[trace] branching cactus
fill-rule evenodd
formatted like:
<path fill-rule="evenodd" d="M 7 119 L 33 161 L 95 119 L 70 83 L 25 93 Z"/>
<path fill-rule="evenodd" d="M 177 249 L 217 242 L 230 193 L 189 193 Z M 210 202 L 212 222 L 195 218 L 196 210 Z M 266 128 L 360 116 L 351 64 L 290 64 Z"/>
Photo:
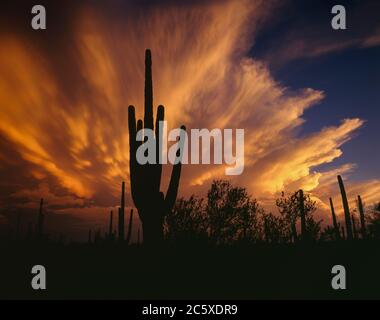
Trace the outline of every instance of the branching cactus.
<path fill-rule="evenodd" d="M 332 198 L 330 196 L 330 199 L 329 197 L 330 205 L 332 216 L 334 231 L 335 229 L 336 239 L 339 240 L 341 238 L 340 233 L 339 226 L 337 222 L 335 211 Z"/>
<path fill-rule="evenodd" d="M 344 210 L 346 227 L 347 239 L 348 240 L 352 240 L 353 238 L 352 228 L 350 216 L 350 211 L 349 207 L 346 193 L 343 181 L 341 176 L 339 174 L 338 176 L 338 181 L 341 193 L 342 201 Z"/>
<path fill-rule="evenodd" d="M 177 157 L 178 161 L 173 166 L 171 177 L 166 195 L 160 191 L 162 165 L 159 160 L 162 154 L 162 147 L 163 143 L 158 143 L 162 138 L 163 133 L 160 129 L 159 122 L 164 120 L 164 106 L 158 106 L 155 127 L 153 125 L 153 94 L 151 62 L 151 54 L 150 50 L 146 50 L 145 57 L 145 90 L 144 123 L 141 119 L 136 122 L 134 106 L 129 106 L 128 113 L 130 153 L 130 178 L 132 198 L 137 209 L 140 219 L 142 222 L 144 243 L 148 245 L 154 245 L 159 243 L 163 238 L 163 222 L 165 215 L 171 211 L 174 205 L 177 196 L 181 171 L 181 146 L 179 145 L 177 152 Z M 135 155 L 142 142 L 136 140 L 137 133 L 143 129 L 155 130 L 155 136 L 156 162 L 152 164 L 139 164 Z M 185 136 L 181 134 L 180 143 L 184 144 Z M 182 132 L 184 132 L 185 127 L 181 126 Z"/>
<path fill-rule="evenodd" d="M 366 237 L 366 230 L 365 221 L 363 205 L 362 200 L 360 195 L 358 195 L 358 207 L 360 216 L 361 232 L 362 238 L 365 239 Z"/>

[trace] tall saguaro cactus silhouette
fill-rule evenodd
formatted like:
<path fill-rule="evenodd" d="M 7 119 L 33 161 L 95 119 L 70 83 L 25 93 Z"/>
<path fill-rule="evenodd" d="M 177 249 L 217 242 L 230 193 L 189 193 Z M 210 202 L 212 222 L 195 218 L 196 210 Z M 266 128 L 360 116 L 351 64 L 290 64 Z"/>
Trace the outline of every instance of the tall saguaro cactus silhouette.
<path fill-rule="evenodd" d="M 358 195 L 358 207 L 360 216 L 361 232 L 362 238 L 365 239 L 366 237 L 366 232 L 365 221 L 363 205 L 362 200 L 360 195 Z"/>
<path fill-rule="evenodd" d="M 334 231 L 335 229 L 336 238 L 338 241 L 341 237 L 338 223 L 337 222 L 335 211 L 332 198 L 331 197 L 329 198 L 330 204 L 330 205 L 332 216 Z"/>
<path fill-rule="evenodd" d="M 181 171 L 181 159 L 178 155 L 180 153 L 180 145 L 177 154 L 179 161 L 173 165 L 172 173 L 166 196 L 160 190 L 162 168 L 162 164 L 157 160 L 161 158 L 162 150 L 162 142 L 162 132 L 159 126 L 160 121 L 164 121 L 164 108 L 162 105 L 158 106 L 155 127 L 156 164 L 149 163 L 142 165 L 137 162 L 136 155 L 137 149 L 143 143 L 136 140 L 137 132 L 143 129 L 154 130 L 153 121 L 153 96 L 151 51 L 147 49 L 145 55 L 145 92 L 144 115 L 144 123 L 141 119 L 136 122 L 134 105 L 129 106 L 128 113 L 130 153 L 130 178 L 132 198 L 137 209 L 142 223 L 144 244 L 150 245 L 159 243 L 163 238 L 163 224 L 164 216 L 172 210 L 177 196 Z M 179 141 L 184 142 L 185 137 L 181 136 Z M 185 130 L 184 125 L 180 129 Z"/>
<path fill-rule="evenodd" d="M 350 212 L 347 197 L 343 181 L 341 176 L 339 174 L 338 177 L 337 177 L 341 193 L 342 201 L 344 210 L 346 227 L 347 240 L 352 240 L 353 238 L 352 227 L 351 223 Z"/>

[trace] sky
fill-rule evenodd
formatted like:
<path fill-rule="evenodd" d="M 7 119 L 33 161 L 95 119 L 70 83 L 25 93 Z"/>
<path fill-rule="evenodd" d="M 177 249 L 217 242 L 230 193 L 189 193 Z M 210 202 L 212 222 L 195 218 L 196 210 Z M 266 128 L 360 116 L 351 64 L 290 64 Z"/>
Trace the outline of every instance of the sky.
<path fill-rule="evenodd" d="M 274 199 L 283 191 L 292 192 L 301 188 L 310 194 L 319 207 L 318 213 L 329 224 L 328 197 L 334 198 L 338 215 L 342 214 L 336 175 L 343 175 L 352 207 L 357 195 L 361 195 L 367 206 L 380 199 L 380 173 L 376 166 L 380 159 L 377 141 L 379 135 L 379 80 L 380 22 L 376 15 L 380 10 L 378 1 L 344 1 L 347 14 L 347 30 L 332 30 L 331 25 L 333 1 L 242 1 L 109 1 L 105 4 L 98 1 L 44 1 L 47 12 L 47 29 L 37 31 L 30 28 L 32 1 L 17 1 L 6 3 L 0 15 L 0 227 L 13 226 L 18 212 L 22 213 L 23 227 L 34 221 L 40 198 L 45 198 L 48 228 L 53 233 L 63 233 L 70 238 L 85 239 L 89 228 L 106 228 L 108 213 L 118 207 L 121 181 L 127 181 L 127 206 L 133 207 L 129 190 L 127 106 L 135 105 L 138 117 L 143 114 L 144 52 L 147 47 L 152 50 L 155 105 L 163 104 L 170 129 L 185 124 L 187 128 L 243 128 L 245 132 L 245 168 L 242 176 L 224 176 L 224 165 L 187 165 L 183 167 L 179 196 L 204 195 L 213 179 L 230 179 L 234 184 L 246 187 L 251 195 L 269 210 L 273 210 Z M 170 168 L 165 168 L 162 189 L 166 189 Z"/>

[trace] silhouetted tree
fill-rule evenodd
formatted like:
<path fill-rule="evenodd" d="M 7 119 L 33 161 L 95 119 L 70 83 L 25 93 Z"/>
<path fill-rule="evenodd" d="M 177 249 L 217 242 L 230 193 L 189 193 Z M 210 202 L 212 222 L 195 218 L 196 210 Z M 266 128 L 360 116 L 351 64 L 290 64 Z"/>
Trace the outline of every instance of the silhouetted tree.
<path fill-rule="evenodd" d="M 165 235 L 168 240 L 175 240 L 176 242 L 205 241 L 208 237 L 207 231 L 208 227 L 208 223 L 203 199 L 195 196 L 192 196 L 188 199 L 181 198 L 177 200 L 173 210 L 166 215 L 165 220 Z"/>
<path fill-rule="evenodd" d="M 237 187 L 232 186 L 230 182 L 223 180 L 214 180 L 207 194 L 207 200 L 206 211 L 209 223 L 209 230 L 210 238 L 216 243 L 220 244 L 229 242 L 240 239 L 252 239 L 257 238 L 255 227 L 257 222 L 259 207 L 256 201 L 250 198 L 245 188 Z"/>
<path fill-rule="evenodd" d="M 275 215 L 272 213 L 267 213 L 263 212 L 261 217 L 262 224 L 263 238 L 266 243 L 272 243 L 277 244 L 290 242 L 292 238 L 292 233 L 288 226 L 287 221 L 281 216 Z"/>
<path fill-rule="evenodd" d="M 301 218 L 301 214 L 303 214 L 305 218 L 305 231 L 308 240 L 317 240 L 320 229 L 320 225 L 321 221 L 314 221 L 313 214 L 316 210 L 316 202 L 311 200 L 310 195 L 307 195 L 298 191 L 286 197 L 283 191 L 281 197 L 276 200 L 276 204 L 280 213 L 282 217 L 286 223 L 288 230 L 286 233 L 291 235 L 293 242 L 298 241 L 298 236 L 296 228 L 298 218 Z"/>

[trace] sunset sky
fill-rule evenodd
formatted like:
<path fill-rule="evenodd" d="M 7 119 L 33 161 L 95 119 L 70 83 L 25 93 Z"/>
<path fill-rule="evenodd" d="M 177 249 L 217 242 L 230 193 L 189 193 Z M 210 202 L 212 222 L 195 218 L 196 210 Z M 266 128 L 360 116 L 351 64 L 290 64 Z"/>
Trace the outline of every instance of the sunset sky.
<path fill-rule="evenodd" d="M 7 3 L 0 13 L 0 226 L 13 225 L 17 211 L 23 213 L 24 229 L 37 211 L 39 199 L 44 197 L 48 213 L 47 224 L 50 232 L 62 232 L 73 238 L 85 238 L 88 228 L 105 227 L 108 212 L 118 206 L 121 181 L 126 180 L 128 206 L 133 206 L 129 191 L 129 168 L 127 112 L 128 105 L 135 105 L 138 117 L 142 116 L 144 76 L 144 50 L 152 49 L 154 92 L 154 105 L 163 104 L 170 129 L 185 123 L 187 128 L 243 128 L 245 132 L 245 171 L 240 177 L 225 176 L 223 165 L 195 165 L 184 166 L 180 184 L 180 196 L 204 195 L 213 178 L 231 179 L 233 183 L 243 186 L 268 209 L 273 209 L 274 200 L 283 190 L 291 192 L 303 187 L 317 201 L 319 212 L 329 224 L 328 197 L 333 196 L 339 215 L 342 211 L 336 174 L 342 174 L 353 207 L 355 198 L 360 193 L 367 206 L 380 199 L 380 151 L 378 147 L 380 110 L 380 40 L 379 1 L 343 1 L 347 12 L 347 30 L 333 30 L 330 24 L 333 1 L 168 1 L 107 1 L 105 5 L 98 1 L 38 1 L 47 9 L 47 30 L 36 31 L 30 28 L 32 1 L 16 1 Z M 170 174 L 170 168 L 165 168 L 164 174 Z M 168 182 L 164 178 L 163 191 Z"/>

